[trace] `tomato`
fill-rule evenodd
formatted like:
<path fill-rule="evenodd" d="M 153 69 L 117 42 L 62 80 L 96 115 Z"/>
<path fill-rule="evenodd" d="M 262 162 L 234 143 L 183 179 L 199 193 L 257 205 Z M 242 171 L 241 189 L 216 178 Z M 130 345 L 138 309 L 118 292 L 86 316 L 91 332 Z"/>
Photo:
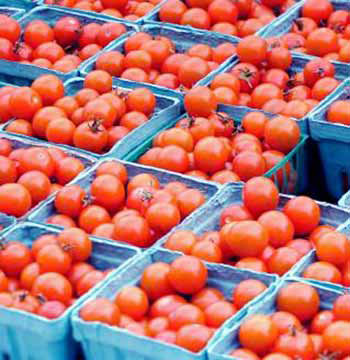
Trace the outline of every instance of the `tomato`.
<path fill-rule="evenodd" d="M 117 295 L 115 299 L 116 304 L 123 314 L 127 315 L 136 320 L 141 320 L 148 310 L 149 306 L 147 295 L 144 291 L 137 287 L 130 286 L 122 289 Z"/>
<path fill-rule="evenodd" d="M 329 325 L 333 323 L 335 318 L 333 312 L 329 310 L 324 310 L 320 312 L 313 318 L 311 325 L 311 329 L 312 333 L 321 334 L 323 334 Z"/>
<path fill-rule="evenodd" d="M 207 30 L 209 29 L 211 24 L 211 20 L 208 13 L 204 10 L 199 8 L 192 8 L 194 9 L 189 9 L 184 12 L 181 18 L 180 23 L 182 25 L 188 25 L 193 27 L 196 28 Z"/>
<path fill-rule="evenodd" d="M 211 330 L 207 327 L 203 325 L 197 324 L 191 324 L 183 327 L 177 332 L 176 339 L 176 345 L 180 346 L 184 348 L 193 352 L 197 352 L 203 349 L 206 345 L 212 335 Z"/>
<path fill-rule="evenodd" d="M 101 271 L 97 270 L 93 270 L 88 272 L 82 276 L 80 278 L 77 282 L 75 290 L 76 290 L 76 295 L 81 296 L 85 294 L 91 289 L 104 279 L 106 275 Z"/>
<path fill-rule="evenodd" d="M 237 46 L 237 54 L 241 62 L 246 62 L 255 65 L 259 65 L 266 59 L 267 51 L 267 45 L 266 41 L 259 37 L 252 35 L 244 38 Z"/>
<path fill-rule="evenodd" d="M 43 273 L 48 273 L 50 272 L 63 274 L 63 275 L 67 273 L 71 267 L 72 259 L 69 254 L 65 251 L 57 244 L 50 245 L 46 245 L 37 253 L 36 260 L 40 268 Z"/>
<path fill-rule="evenodd" d="M 247 360 L 256 360 L 261 359 L 252 351 L 247 349 L 241 348 L 234 350 L 230 353 L 230 357 L 231 356 L 238 359 Z M 266 358 L 265 356 L 264 360 Z"/>
<path fill-rule="evenodd" d="M 241 87 L 241 92 L 247 93 L 251 93 L 256 86 L 259 85 L 260 81 L 260 75 L 257 67 L 248 62 L 241 62 L 232 68 L 231 72 L 232 74 L 237 76 L 239 78 Z"/>
<path fill-rule="evenodd" d="M 85 204 L 84 203 L 86 195 L 85 191 L 78 185 L 69 185 L 62 188 L 57 194 L 55 200 L 55 206 L 59 213 L 67 215 L 71 217 L 75 217 L 79 216 Z"/>
<path fill-rule="evenodd" d="M 216 110 L 217 106 L 217 101 L 215 96 L 211 90 L 205 87 L 199 86 L 194 88 L 187 92 L 184 100 L 185 108 L 188 114 L 194 116 L 201 116 L 206 117 L 212 114 Z"/>
<path fill-rule="evenodd" d="M 303 274 L 303 277 L 321 281 L 325 281 L 335 283 L 341 284 L 342 282 L 342 277 L 341 273 L 337 268 L 337 267 L 329 263 L 325 262 L 316 262 L 307 267 Z"/>
<path fill-rule="evenodd" d="M 297 331 L 301 331 L 303 329 L 301 324 L 297 317 L 290 313 L 282 311 L 277 311 L 271 315 L 271 319 L 278 329 L 280 334 L 290 334 L 292 328 L 293 329 Z"/>
<path fill-rule="evenodd" d="M 78 126 L 75 131 L 73 137 L 73 142 L 75 146 L 90 151 L 99 153 L 104 149 L 107 144 L 108 140 L 108 133 L 103 125 L 101 125 L 100 121 L 95 121 L 91 121 L 85 122 Z"/>
<path fill-rule="evenodd" d="M 159 233 L 165 233 L 175 226 L 180 223 L 181 219 L 181 215 L 179 210 L 175 205 L 168 203 L 155 203 L 148 208 L 146 212 L 145 217 L 151 228 L 155 231 Z"/>
<path fill-rule="evenodd" d="M 171 284 L 178 292 L 185 294 L 194 294 L 201 290 L 206 284 L 208 275 L 207 270 L 203 262 L 196 258 L 192 256 L 181 256 L 174 261 L 171 265 L 168 277 Z"/>
<path fill-rule="evenodd" d="M 15 89 L 11 95 L 9 102 L 10 104 L 12 116 L 17 118 L 21 118 L 27 120 L 31 120 L 38 110 L 40 110 L 42 106 L 42 100 L 39 94 L 35 90 L 28 87 L 20 87 Z"/>
<path fill-rule="evenodd" d="M 29 293 L 25 291 L 17 291 L 12 294 L 12 295 L 14 299 L 11 307 L 14 309 L 20 310 L 31 313 L 36 313 L 40 305 L 39 300 L 31 295 L 27 294 Z"/>
<path fill-rule="evenodd" d="M 48 301 L 41 305 L 37 311 L 37 314 L 44 317 L 48 319 L 55 319 L 60 317 L 64 313 L 67 308 L 64 304 L 58 301 Z"/>
<path fill-rule="evenodd" d="M 127 242 L 133 245 L 141 247 L 146 247 L 152 245 L 152 240 L 150 228 L 146 220 L 140 216 L 134 215 L 129 215 L 115 220 L 114 223 L 115 226 L 114 239 L 125 242 Z"/>
<path fill-rule="evenodd" d="M 286 247 L 281 247 L 278 249 L 276 249 L 269 259 L 267 265 L 269 272 L 278 274 L 280 277 L 286 273 L 299 261 L 301 257 L 300 253 L 296 250 L 292 248 Z"/>
<path fill-rule="evenodd" d="M 245 320 L 240 327 L 239 332 L 239 340 L 242 346 L 256 353 L 261 355 L 266 353 L 274 344 L 278 337 L 278 328 L 267 315 L 254 315 Z"/>
<path fill-rule="evenodd" d="M 319 308 L 320 302 L 319 296 L 316 290 L 311 286 L 307 284 L 299 283 L 290 283 L 282 289 L 280 291 L 277 298 L 277 306 L 280 311 L 284 311 L 289 312 L 297 317 L 302 323 L 312 319 L 318 312 Z"/>
<path fill-rule="evenodd" d="M 39 276 L 35 281 L 32 288 L 32 292 L 34 296 L 41 294 L 48 300 L 56 300 L 68 305 L 69 301 L 71 300 L 73 291 L 71 285 L 67 279 L 62 275 L 55 273 L 47 273 Z"/>
<path fill-rule="evenodd" d="M 0 186 L 0 211 L 6 214 L 15 216 L 19 217 L 24 215 L 32 206 L 32 201 L 31 196 L 29 192 L 23 185 L 19 184 L 10 183 L 6 184 Z"/>
<path fill-rule="evenodd" d="M 192 301 L 191 302 L 203 311 L 204 311 L 209 307 L 214 304 L 220 302 L 224 300 L 224 297 L 222 293 L 218 290 L 214 288 L 204 288 L 195 295 L 192 297 Z"/>
<path fill-rule="evenodd" d="M 178 207 L 180 211 L 182 218 L 186 217 L 203 204 L 205 203 L 206 199 L 204 195 L 199 190 L 195 189 L 188 189 L 182 193 L 177 197 Z"/>
<path fill-rule="evenodd" d="M 263 214 L 258 218 L 258 222 L 262 225 L 268 230 L 269 236 L 269 244 L 273 247 L 277 248 L 281 246 L 285 246 L 288 242 L 293 240 L 294 236 L 294 228 L 293 224 L 286 215 L 279 211 L 268 211 Z"/>
<path fill-rule="evenodd" d="M 335 351 L 341 354 L 341 356 L 345 356 L 350 354 L 349 340 L 350 329 L 349 322 L 345 321 L 335 321 L 326 328 L 323 334 L 323 339 L 324 349 L 333 352 Z"/>
<path fill-rule="evenodd" d="M 178 230 L 169 236 L 167 240 L 164 245 L 167 249 L 174 251 L 178 251 L 183 253 L 187 255 L 190 255 L 193 247 L 197 241 L 195 234 L 190 231 L 182 230 Z"/>
<path fill-rule="evenodd" d="M 288 201 L 283 210 L 283 211 L 293 223 L 295 230 L 296 235 L 310 234 L 318 225 L 320 221 L 320 209 L 317 203 L 313 200 L 305 196 L 299 196 Z"/>
<path fill-rule="evenodd" d="M 189 304 L 184 304 L 179 307 L 174 311 L 170 314 L 169 319 L 170 328 L 174 330 L 178 330 L 184 326 L 191 324 L 200 324 L 205 325 L 205 315 L 203 311 L 195 305 Z"/>
<path fill-rule="evenodd" d="M 154 112 L 154 111 L 156 107 L 156 99 L 152 92 L 146 88 L 137 88 L 129 93 L 127 97 L 126 104 L 130 112 L 131 111 L 138 111 L 146 115 L 149 115 Z"/>
<path fill-rule="evenodd" d="M 107 299 L 100 298 L 89 301 L 86 305 L 84 305 L 80 311 L 81 318 L 85 321 L 98 321 L 109 325 L 114 326 L 118 325 L 120 320 L 120 311 L 117 305 Z"/>
<path fill-rule="evenodd" d="M 273 347 L 275 352 L 282 353 L 291 357 L 294 356 L 298 356 L 304 359 L 313 359 L 315 355 L 314 347 L 312 340 L 310 336 L 300 331 L 295 331 L 291 334 L 282 334 Z"/>
<path fill-rule="evenodd" d="M 264 292 L 267 288 L 265 284 L 258 280 L 249 279 L 247 280 L 241 281 L 233 291 L 233 304 L 239 309 L 243 308 L 247 304 L 252 300 Z"/>
<path fill-rule="evenodd" d="M 68 252 L 74 262 L 81 262 L 86 260 L 90 257 L 92 250 L 92 243 L 87 234 L 83 230 L 76 228 L 69 228 L 71 229 L 66 229 L 59 233 L 57 237 L 57 241 L 60 246 Z"/>
<path fill-rule="evenodd" d="M 257 221 L 247 220 L 236 223 L 227 224 L 222 228 L 220 232 L 220 236 L 224 242 L 228 244 L 234 256 L 243 257 L 255 257 L 260 255 L 268 243 L 268 234 L 264 227 L 259 224 Z M 244 246 L 241 245 L 244 243 Z"/>
<path fill-rule="evenodd" d="M 309 34 L 306 41 L 305 46 L 308 53 L 317 56 L 321 57 L 333 52 L 337 53 L 339 51 L 339 47 L 337 35 L 333 30 L 326 28 L 318 28 Z"/>
<path fill-rule="evenodd" d="M 93 266 L 87 263 L 83 262 L 78 262 L 74 264 L 73 264 L 68 273 L 67 274 L 67 278 L 73 286 L 74 287 L 76 287 L 80 279 L 85 275 L 90 272 L 94 270 Z"/>
<path fill-rule="evenodd" d="M 246 183 L 243 189 L 243 202 L 245 206 L 252 215 L 258 217 L 263 213 L 267 211 L 276 209 L 279 201 L 279 193 L 277 188 L 273 182 L 269 179 L 263 177 L 259 177 L 250 180 Z"/>

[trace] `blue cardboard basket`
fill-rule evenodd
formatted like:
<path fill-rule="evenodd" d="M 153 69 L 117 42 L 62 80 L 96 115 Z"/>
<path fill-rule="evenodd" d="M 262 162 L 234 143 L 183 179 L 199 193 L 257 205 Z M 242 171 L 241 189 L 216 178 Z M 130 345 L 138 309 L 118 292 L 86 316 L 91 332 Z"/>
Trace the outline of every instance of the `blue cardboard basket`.
<path fill-rule="evenodd" d="M 0 14 L 5 15 L 6 15 L 15 19 L 17 19 L 24 15 L 24 10 L 19 8 L 4 6 L 3 6 L 0 1 Z"/>
<path fill-rule="evenodd" d="M 22 14 L 26 11 L 30 10 L 38 5 L 38 1 L 36 0 L 10 0 L 12 1 L 4 0 L 0 0 L 0 6 L 3 7 L 8 7 L 10 4 L 10 7 L 14 9 L 18 9 L 23 10 L 20 15 Z"/>
<path fill-rule="evenodd" d="M 281 282 L 275 289 L 273 293 L 266 296 L 261 303 L 253 307 L 248 310 L 248 315 L 261 314 L 269 315 L 276 311 L 276 299 L 279 291 L 290 283 L 299 282 L 305 283 L 313 286 L 319 294 L 320 300 L 320 308 L 323 310 L 329 310 L 333 308 L 333 304 L 337 298 L 343 294 L 343 292 L 327 288 L 319 284 L 315 284 L 307 281 L 308 280 L 297 278 L 295 277 Z M 209 347 L 208 354 L 209 360 L 229 360 L 234 357 L 228 355 L 231 351 L 240 347 L 238 337 L 239 329 L 244 320 L 237 323 L 222 337 L 211 346 Z"/>
<path fill-rule="evenodd" d="M 2 230 L 0 230 L 0 234 L 1 234 L 6 231 L 9 227 L 17 223 L 15 222 L 17 221 L 15 217 L 9 216 L 3 213 L 0 213 L 0 224 L 2 228 Z"/>
<path fill-rule="evenodd" d="M 194 30 L 196 29 L 191 26 L 187 25 L 186 26 L 182 25 L 174 24 L 165 22 L 161 22 L 160 18 L 159 17 L 159 11 L 161 7 L 160 7 L 146 18 L 149 21 L 154 21 L 166 24 L 170 24 L 173 26 L 175 26 L 181 28 L 188 28 Z M 270 24 L 268 24 L 266 25 L 256 32 L 256 35 L 262 36 L 260 35 L 269 28 Z M 220 33 L 212 31 L 213 30 L 207 30 L 205 31 L 209 31 L 213 34 L 220 34 Z M 278 19 L 284 15 L 282 14 L 275 19 Z M 297 5 L 293 5 L 292 8 L 293 8 Z M 185 2 L 185 0 L 181 0 L 184 2 Z M 290 10 L 289 8 L 288 12 Z M 300 0 L 296 0 L 298 1 Z"/>
<path fill-rule="evenodd" d="M 161 360 L 165 359 L 206 360 L 206 350 L 196 353 L 191 352 L 174 345 L 169 345 L 156 340 L 135 335 L 120 328 L 107 326 L 97 322 L 89 323 L 80 319 L 79 312 L 84 304 L 74 309 L 72 318 L 74 338 L 82 344 L 83 349 L 86 360 L 94 360 L 97 353 L 105 360 Z M 248 279 L 257 279 L 263 282 L 268 286 L 267 290 L 239 311 L 222 326 L 216 333 L 210 343 L 220 336 L 226 326 L 231 326 L 245 315 L 249 307 L 260 301 L 272 291 L 278 277 L 265 274 L 260 274 L 250 271 L 236 269 L 223 265 L 206 263 L 208 271 L 208 286 L 221 290 L 226 298 L 232 300 L 232 290 L 242 281 Z M 170 263 L 181 255 L 163 250 L 150 250 L 135 262 L 126 267 L 117 275 L 112 278 L 101 288 L 92 295 L 86 302 L 99 297 L 113 299 L 117 292 L 125 286 L 134 285 L 139 283 L 143 270 L 150 264 L 158 261 Z"/>
<path fill-rule="evenodd" d="M 71 156 L 81 160 L 85 167 L 84 173 L 96 162 L 96 159 L 80 152 L 79 151 L 67 149 L 60 146 L 55 145 L 38 140 L 32 140 L 27 137 L 19 135 L 15 135 L 8 133 L 4 132 L 0 130 L 0 135 L 1 139 L 5 139 L 10 141 L 13 149 L 25 148 L 32 147 L 58 148 L 62 150 L 69 156 Z M 20 219 L 25 219 L 28 215 L 36 209 L 42 203 L 39 203 Z M 45 201 L 53 196 L 50 195 Z"/>
<path fill-rule="evenodd" d="M 347 208 L 350 207 L 350 193 L 349 191 L 347 192 L 339 199 L 338 204 L 341 207 Z"/>
<path fill-rule="evenodd" d="M 53 320 L 48 320 L 33 314 L 27 313 L 17 310 L 0 307 L 0 357 L 4 359 L 8 358 L 12 360 L 75 360 L 78 349 L 78 344 L 73 340 L 70 319 L 71 312 L 75 308 L 90 296 L 108 279 L 123 269 L 134 257 L 139 255 L 139 250 L 133 247 L 117 244 L 113 242 L 102 241 L 96 238 L 91 237 L 93 244 L 93 252 L 89 262 L 95 266 L 98 270 L 105 270 L 111 268 L 117 268 L 105 280 L 76 301 L 60 318 Z M 29 223 L 21 223 L 3 234 L 3 238 L 8 241 L 19 241 L 29 246 L 38 236 L 49 233 L 56 234 L 60 232 L 57 229 L 47 226 Z"/>
<path fill-rule="evenodd" d="M 201 208 L 190 218 L 179 225 L 158 241 L 155 246 L 158 247 L 163 247 L 169 236 L 179 230 L 192 230 L 196 235 L 201 235 L 209 231 L 218 231 L 220 228 L 220 217 L 223 210 L 230 205 L 243 203 L 242 196 L 242 186 L 231 184 L 227 184 L 221 188 L 218 194 L 213 198 L 211 202 Z M 321 202 L 317 202 L 321 210 L 321 224 L 327 224 L 337 227 L 347 222 L 350 217 L 350 211 L 331 204 Z M 295 196 L 280 194 L 278 209 L 282 209 L 287 202 Z M 294 265 L 284 277 L 294 275 L 299 268 L 299 264 L 302 264 L 304 257 L 296 264 Z"/>
<path fill-rule="evenodd" d="M 197 44 L 205 44 L 214 47 L 227 42 L 237 45 L 240 39 L 222 34 L 213 34 L 206 31 L 195 29 L 189 29 L 185 27 L 177 27 L 166 24 L 161 24 L 154 22 L 150 22 L 142 26 L 142 31 L 147 33 L 154 37 L 160 36 L 164 36 L 170 39 L 175 44 L 177 53 L 184 53 L 193 46 Z M 87 60 L 85 64 L 81 69 L 81 73 L 84 77 L 90 72 L 94 70 L 97 59 L 101 56 L 101 52 Z M 124 46 L 128 36 L 124 36 L 123 38 L 106 47 L 103 53 L 110 51 L 118 51 L 125 54 Z M 231 58 L 228 59 L 218 67 L 217 71 L 223 71 Z M 153 85 L 156 88 L 164 89 L 164 87 Z M 194 86 L 205 80 L 205 77 Z"/>
<path fill-rule="evenodd" d="M 163 0 L 162 2 L 157 5 L 147 14 L 136 21 L 134 23 L 138 24 L 142 24 L 147 20 L 153 17 L 155 13 L 159 11 L 161 4 L 165 2 L 168 0 Z M 116 19 L 115 17 L 95 12 L 84 10 L 77 9 L 73 9 L 73 10 L 78 12 L 84 15 L 86 14 L 101 18 L 107 19 L 107 20 L 111 21 Z M 73 8 L 64 7 L 57 5 L 47 5 L 45 4 L 45 0 L 37 0 L 39 5 L 47 6 L 51 8 L 60 8 L 72 10 L 72 9 Z"/>
<path fill-rule="evenodd" d="M 314 58 L 307 55 L 295 53 L 292 56 L 293 59 L 292 64 L 287 73 L 293 74 L 302 71 L 308 62 Z M 225 69 L 221 72 L 216 70 L 204 79 L 206 80 L 200 82 L 200 85 L 205 86 L 209 86 L 215 77 L 219 74 L 223 72 L 229 72 L 233 67 L 239 63 L 239 59 L 235 58 L 231 60 L 229 65 L 225 67 Z M 310 132 L 308 123 L 310 118 L 319 106 L 327 100 L 325 98 L 319 105 L 309 112 L 306 116 L 301 119 L 296 119 L 301 131 L 305 134 L 309 134 Z M 335 78 L 341 81 L 345 80 L 346 78 L 350 76 L 350 67 L 346 64 L 342 63 L 338 63 L 334 65 L 336 70 Z"/>
<path fill-rule="evenodd" d="M 308 139 L 307 135 L 302 135 L 300 142 L 290 153 L 286 155 L 285 159 L 267 172 L 265 176 L 273 178 L 278 187 L 278 179 L 274 176 L 278 170 L 282 169 L 284 176 L 284 182 L 281 187 L 281 192 L 288 193 L 298 193 L 304 191 L 308 185 L 308 174 L 305 161 L 304 160 L 304 149 Z M 243 117 L 248 113 L 254 111 L 259 111 L 259 110 L 241 106 L 235 106 L 219 105 L 218 110 L 220 112 L 224 112 L 234 119 L 236 125 L 240 124 Z M 127 155 L 125 159 L 134 162 L 150 148 L 152 147 L 152 143 L 157 133 L 154 133 L 152 137 L 150 137 L 141 145 Z M 285 166 L 288 161 L 291 164 L 297 175 L 297 183 L 292 186 L 289 186 L 285 171 Z M 167 122 L 166 126 L 159 130 L 162 131 L 174 127 L 176 123 L 187 115 L 183 115 Z M 276 116 L 277 115 L 264 112 L 269 118 Z"/>
<path fill-rule="evenodd" d="M 63 8 L 50 8 L 45 6 L 41 6 L 35 8 L 24 16 L 19 20 L 22 30 L 33 20 L 43 20 L 52 26 L 56 21 L 65 16 L 73 16 L 83 23 L 86 24 L 94 22 L 99 24 L 103 24 L 111 21 L 123 24 L 126 28 L 128 32 L 136 29 L 136 26 L 130 22 L 118 20 L 117 19 L 111 20 L 95 17 L 90 14 L 82 14 L 76 11 L 70 10 Z M 11 83 L 11 76 L 17 76 L 27 81 L 22 84 L 30 85 L 32 81 L 44 74 L 53 74 L 59 77 L 63 80 L 67 80 L 78 75 L 79 68 L 83 66 L 84 62 L 76 69 L 68 73 L 65 73 L 54 70 L 27 64 L 23 64 L 16 62 L 0 59 L 0 73 L 8 76 L 3 79 Z"/>
<path fill-rule="evenodd" d="M 118 161 L 126 167 L 129 179 L 130 179 L 139 174 L 146 173 L 153 175 L 158 179 L 161 185 L 165 185 L 170 182 L 176 181 L 180 181 L 190 188 L 194 188 L 200 190 L 206 197 L 207 204 L 216 194 L 219 190 L 218 186 L 212 183 L 182 175 L 141 165 L 138 165 L 123 161 Z M 49 217 L 57 213 L 54 204 L 54 197 L 52 197 L 29 215 L 29 220 L 36 223 L 45 223 Z M 108 161 L 117 161 L 112 158 L 108 158 L 95 164 L 88 172 L 81 175 L 74 181 L 72 183 L 79 185 L 86 190 L 90 190 L 91 184 L 96 175 L 96 171 L 101 164 Z M 189 217 L 195 215 L 195 212 L 189 216 Z"/>
<path fill-rule="evenodd" d="M 350 151 L 350 127 L 345 125 L 327 122 L 327 112 L 331 104 L 338 100 L 343 100 L 350 97 L 350 79 L 340 85 L 316 110 L 312 115 L 310 121 L 310 130 L 312 139 L 317 142 L 321 159 L 328 193 L 337 201 L 344 193 L 350 189 L 350 165 L 349 161 Z M 350 75 L 350 70 L 348 74 Z"/>
<path fill-rule="evenodd" d="M 119 158 L 123 158 L 132 150 L 152 136 L 169 122 L 169 119 L 175 118 L 181 113 L 182 101 L 182 97 L 181 96 L 167 90 L 159 90 L 151 89 L 156 98 L 156 108 L 152 116 L 149 121 L 132 131 L 118 143 L 114 145 L 112 149 L 102 155 L 88 151 L 83 150 L 72 146 L 64 145 L 59 145 L 64 149 L 77 151 L 80 153 L 91 157 L 98 158 L 111 156 Z M 65 82 L 65 95 L 69 96 L 73 96 L 84 87 L 84 78 L 74 78 Z M 114 79 L 113 84 L 113 88 L 117 88 L 123 91 L 128 92 L 135 88 L 145 87 L 150 88 L 148 85 L 141 85 L 136 83 L 126 82 L 124 80 Z M 4 129 L 5 131 L 8 124 L 5 124 Z"/>
<path fill-rule="evenodd" d="M 266 27 L 260 32 L 260 36 L 267 38 L 285 35 L 285 34 L 289 33 L 295 20 L 301 16 L 301 11 L 306 1 L 307 0 L 303 0 L 292 7 L 287 12 L 276 19 L 270 24 Z M 350 6 L 349 1 L 345 0 L 330 0 L 335 10 L 346 10 L 350 11 Z M 344 66 L 345 63 L 337 61 L 332 61 L 333 63 L 338 64 L 343 64 Z M 350 72 L 350 64 L 346 64 L 347 65 Z"/>

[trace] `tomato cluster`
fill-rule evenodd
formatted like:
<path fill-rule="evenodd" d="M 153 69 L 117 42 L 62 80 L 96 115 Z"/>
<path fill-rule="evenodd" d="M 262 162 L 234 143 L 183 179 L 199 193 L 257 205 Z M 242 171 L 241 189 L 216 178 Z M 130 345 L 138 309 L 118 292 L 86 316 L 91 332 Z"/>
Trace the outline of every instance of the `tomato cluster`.
<path fill-rule="evenodd" d="M 307 0 L 301 9 L 301 13 L 299 18 L 295 19 L 289 33 L 281 37 L 282 44 L 292 50 L 317 56 L 322 57 L 327 60 L 335 60 L 350 63 L 350 14 L 349 10 L 336 10 L 329 0 Z"/>
<path fill-rule="evenodd" d="M 287 285 L 279 291 L 276 300 L 277 311 L 269 315 L 257 314 L 247 318 L 240 327 L 238 335 L 241 348 L 236 349 L 229 354 L 233 357 L 250 360 L 257 360 L 261 358 L 265 360 L 289 360 L 295 358 L 308 360 L 331 356 L 337 359 L 347 359 L 350 354 L 350 295 L 346 294 L 339 296 L 333 305 L 333 309 L 322 310 L 320 297 L 316 289 L 309 284 L 295 282 Z"/>
<path fill-rule="evenodd" d="M 242 37 L 254 34 L 263 27 L 275 19 L 277 15 L 285 11 L 296 3 L 292 0 L 263 0 L 259 3 L 252 0 L 240 0 L 236 1 L 226 0 L 168 0 L 161 8 L 159 12 L 159 19 L 162 21 L 176 24 L 193 26 L 191 27 L 214 31 L 225 34 Z"/>
<path fill-rule="evenodd" d="M 277 116 L 271 119 L 262 113 L 253 111 L 248 113 L 243 117 L 241 126 L 235 126 L 234 119 L 222 112 L 214 113 L 207 117 L 189 115 L 178 122 L 175 127 L 161 132 L 153 139 L 153 147 L 140 157 L 138 162 L 142 164 L 161 168 L 186 174 L 206 180 L 211 180 L 223 184 L 229 182 L 246 181 L 255 176 L 261 176 L 281 162 L 288 153 L 298 144 L 300 137 L 300 131 L 295 121 L 283 116 Z M 193 97 L 202 96 L 208 89 L 198 87 L 186 96 L 185 103 L 190 114 L 194 112 L 192 105 L 197 100 Z M 285 167 L 286 179 L 291 180 L 293 173 L 292 165 L 288 162 Z M 277 171 L 276 179 L 282 187 L 284 178 L 283 168 Z"/>
<path fill-rule="evenodd" d="M 97 12 L 106 15 L 118 18 L 123 18 L 130 21 L 135 21 L 139 19 L 147 14 L 154 9 L 155 6 L 160 3 L 161 0 L 45 0 L 45 4 L 49 5 L 62 6 L 80 10 Z"/>
<path fill-rule="evenodd" d="M 127 93 L 112 89 L 112 77 L 104 71 L 97 70 L 88 74 L 84 81 L 84 88 L 80 90 L 73 96 L 65 96 L 63 82 L 54 75 L 44 75 L 35 80 L 31 87 L 23 87 L 17 88 L 5 87 L 0 90 L 0 117 L 3 122 L 11 118 L 16 118 L 6 127 L 6 131 L 46 139 L 51 142 L 68 145 L 73 145 L 78 148 L 98 153 L 102 153 L 109 150 L 121 139 L 134 129 L 148 121 L 149 117 L 154 111 L 156 107 L 156 98 L 152 92 L 145 88 L 138 88 Z"/>
<path fill-rule="evenodd" d="M 292 117 L 298 119 L 302 118 L 322 100 L 336 89 L 340 82 L 335 78 L 336 72 L 335 66 L 328 60 L 316 58 L 307 62 L 302 71 L 293 74 L 289 73 L 293 60 L 291 53 L 279 40 L 271 39 L 267 41 L 256 36 L 248 36 L 237 45 L 237 52 L 240 62 L 227 73 L 220 74 L 215 77 L 210 87 L 218 92 L 217 87 L 221 87 L 217 100 L 221 103 L 232 105 L 241 105 L 261 109 L 265 111 Z"/>
<path fill-rule="evenodd" d="M 91 255 L 93 245 L 87 234 L 82 229 L 72 228 L 63 231 L 57 235 L 51 234 L 45 234 L 40 236 L 35 240 L 30 248 L 20 242 L 12 241 L 1 244 L 0 255 L 0 305 L 12 309 L 16 309 L 35 314 L 51 319 L 59 318 L 68 307 L 74 303 L 77 298 L 85 294 L 108 274 L 107 270 L 103 272 L 96 269 L 91 265 L 87 261 Z"/>
<path fill-rule="evenodd" d="M 350 245 L 349 241 L 345 235 L 338 232 L 333 229 L 323 225 L 319 231 L 316 237 L 313 238 L 316 252 L 316 261 L 308 266 L 303 273 L 303 277 L 321 281 L 325 281 L 333 283 L 341 284 L 345 286 L 350 286 Z"/>
<path fill-rule="evenodd" d="M 113 76 L 117 76 L 129 80 L 139 82 L 148 82 L 171 89 L 179 89 L 184 90 L 190 88 L 215 69 L 223 62 L 236 53 L 236 48 L 234 44 L 227 42 L 221 44 L 214 48 L 205 44 L 197 44 L 188 49 L 186 53 L 180 53 L 176 51 L 176 46 L 170 38 L 163 36 L 154 37 L 142 31 L 131 36 L 125 41 L 124 48 L 124 54 L 118 51 L 108 51 L 101 55 L 97 60 L 95 65 L 96 69 L 107 71 Z"/>
<path fill-rule="evenodd" d="M 330 106 L 327 113 L 327 120 L 332 123 L 337 123 L 345 125 L 350 125 L 350 100 L 346 99 L 342 100 L 340 100 L 336 101 L 330 105 Z"/>
<path fill-rule="evenodd" d="M 248 181 L 243 188 L 243 203 L 230 205 L 221 212 L 218 230 L 209 231 L 197 236 L 193 231 L 179 230 L 172 233 L 165 242 L 164 247 L 170 250 L 177 251 L 208 261 L 229 264 L 239 268 L 248 269 L 263 272 L 275 273 L 281 276 L 288 272 L 303 256 L 310 252 L 314 244 L 321 236 L 325 230 L 332 231 L 333 227 L 323 225 L 319 226 L 321 213 L 320 208 L 316 202 L 307 196 L 300 196 L 290 199 L 284 206 L 282 210 L 277 210 L 279 199 L 278 190 L 271 180 L 263 177 L 257 177 Z M 325 246 L 336 247 L 336 242 L 332 245 L 333 239 L 325 240 Z"/>
<path fill-rule="evenodd" d="M 4 139 L 0 139 L 0 212 L 19 217 L 24 215 L 33 207 L 76 177 L 80 173 L 84 170 L 85 166 L 81 160 L 72 156 L 69 156 L 60 149 L 56 148 L 33 147 L 13 149 L 11 141 Z"/>
<path fill-rule="evenodd" d="M 55 199 L 55 206 L 58 213 L 50 217 L 46 222 L 65 227 L 74 227 L 78 224 L 80 228 L 93 235 L 125 242 L 140 247 L 149 247 L 160 237 L 166 233 L 205 202 L 206 198 L 199 190 L 189 188 L 181 182 L 170 182 L 162 187 L 157 178 L 153 175 L 146 173 L 141 173 L 129 179 L 127 169 L 123 164 L 113 161 L 107 161 L 100 165 L 96 172 L 96 176 L 92 181 L 90 189 L 86 191 L 78 185 L 67 185 L 58 192 Z"/>
<path fill-rule="evenodd" d="M 202 350 L 217 329 L 240 309 L 256 297 L 266 290 L 266 285 L 258 280 L 250 279 L 242 281 L 234 288 L 231 301 L 226 300 L 222 292 L 216 288 L 206 287 L 208 276 L 208 271 L 206 265 L 195 257 L 189 256 L 181 256 L 169 264 L 161 262 L 152 263 L 143 272 L 139 286 L 126 286 L 118 292 L 113 300 L 102 298 L 97 298 L 86 303 L 80 311 L 80 317 L 86 321 L 96 321 L 122 328 L 138 335 L 150 337 L 171 344 L 175 344 L 193 352 L 198 352 Z"/>
<path fill-rule="evenodd" d="M 23 30 L 16 20 L 0 13 L 0 59 L 15 61 L 25 64 L 30 64 L 54 70 L 65 73 L 72 71 L 78 67 L 80 63 L 94 55 L 112 41 L 119 37 L 126 32 L 126 28 L 123 24 L 107 22 L 102 25 L 93 22 L 85 25 L 78 18 L 71 16 L 65 16 L 58 20 L 53 27 L 42 20 L 34 20 L 28 23 Z"/>

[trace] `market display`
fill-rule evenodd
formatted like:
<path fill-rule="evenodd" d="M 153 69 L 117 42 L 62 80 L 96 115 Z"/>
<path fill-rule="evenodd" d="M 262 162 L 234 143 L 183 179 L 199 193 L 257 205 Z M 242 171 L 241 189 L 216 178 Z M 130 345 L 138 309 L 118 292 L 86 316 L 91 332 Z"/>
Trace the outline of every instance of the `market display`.
<path fill-rule="evenodd" d="M 350 353 L 350 4 L 349 0 L 22 0 L 0 1 L 0 358 L 11 360 L 260 360 L 348 360 Z"/>

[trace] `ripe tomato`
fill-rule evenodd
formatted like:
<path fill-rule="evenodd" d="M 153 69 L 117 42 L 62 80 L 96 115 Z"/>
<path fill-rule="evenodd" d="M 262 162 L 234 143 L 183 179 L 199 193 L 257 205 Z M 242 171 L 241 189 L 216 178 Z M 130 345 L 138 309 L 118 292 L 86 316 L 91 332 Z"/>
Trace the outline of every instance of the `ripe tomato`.
<path fill-rule="evenodd" d="M 80 313 L 81 318 L 86 321 L 98 321 L 109 325 L 114 326 L 118 325 L 120 320 L 120 311 L 117 305 L 107 299 L 99 298 L 88 302 L 81 310 Z"/>

